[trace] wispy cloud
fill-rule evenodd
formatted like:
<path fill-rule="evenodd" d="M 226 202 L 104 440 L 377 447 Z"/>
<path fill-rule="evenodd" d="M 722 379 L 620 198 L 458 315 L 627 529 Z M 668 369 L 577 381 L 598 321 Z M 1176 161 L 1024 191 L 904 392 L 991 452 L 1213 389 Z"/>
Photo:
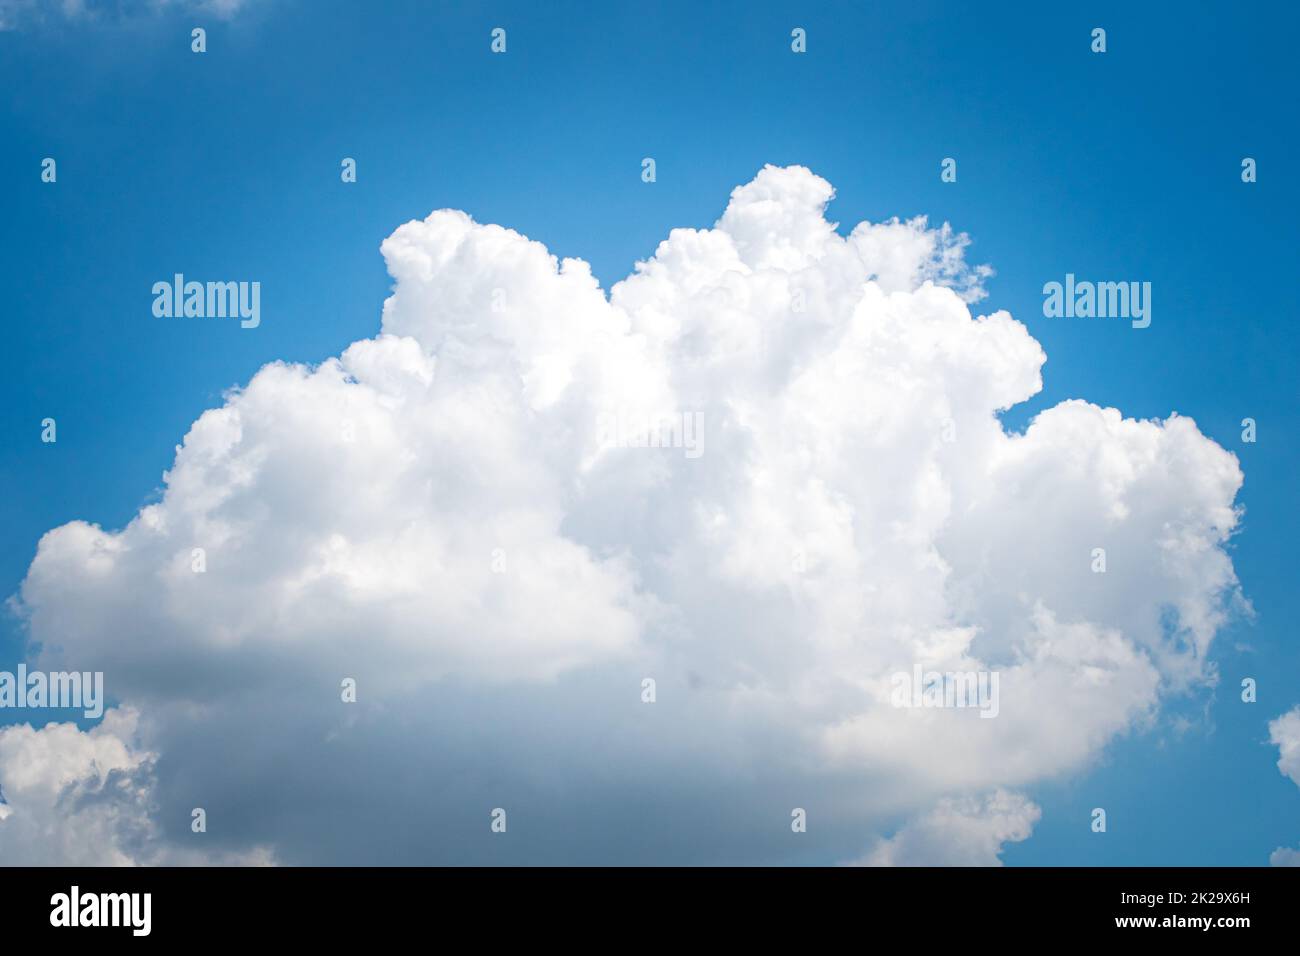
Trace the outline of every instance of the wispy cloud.
<path fill-rule="evenodd" d="M 0 30 L 14 30 L 36 24 L 107 22 L 154 15 L 171 11 L 187 10 L 224 19 L 232 17 L 257 0 L 0 0 Z"/>

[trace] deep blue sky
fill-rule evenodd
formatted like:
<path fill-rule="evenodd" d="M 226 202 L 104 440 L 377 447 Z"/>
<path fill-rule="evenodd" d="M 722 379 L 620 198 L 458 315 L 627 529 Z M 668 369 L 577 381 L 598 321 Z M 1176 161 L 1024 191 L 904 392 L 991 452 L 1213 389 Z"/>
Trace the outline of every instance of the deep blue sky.
<path fill-rule="evenodd" d="M 1225 631 L 1213 651 L 1224 678 L 1216 695 L 1183 703 L 1193 728 L 1175 737 L 1166 723 L 1120 742 L 1093 771 L 1028 791 L 1045 810 L 1033 837 L 1004 854 L 1009 863 L 1258 864 L 1300 835 L 1300 791 L 1277 771 L 1265 723 L 1300 702 L 1300 655 L 1295 637 L 1296 325 L 1295 36 L 1300 20 L 1292 4 L 1109 4 L 823 3 L 617 4 L 346 3 L 261 0 L 230 21 L 184 13 L 36 23 L 0 35 L 0 272 L 8 369 L 0 384 L 0 592 L 16 591 L 42 532 L 77 517 L 119 528 L 152 494 L 190 422 L 273 358 L 316 362 L 377 331 L 387 280 L 377 246 L 400 223 L 448 205 L 517 229 L 562 255 L 585 258 L 608 288 L 676 226 L 710 226 L 733 189 L 766 163 L 807 165 L 838 188 L 831 214 L 843 224 L 925 213 L 973 236 L 969 258 L 997 269 L 980 312 L 1004 307 L 1026 324 L 1048 353 L 1043 394 L 1005 417 L 1016 428 L 1042 407 L 1077 396 L 1141 417 L 1185 414 L 1243 461 L 1245 519 L 1232 556 L 1258 618 Z M 150 285 L 177 272 L 262 281 L 262 328 L 153 320 Z M 1043 318 L 1041 286 L 1071 271 L 1082 278 L 1150 280 L 1154 286 L 1152 327 Z M 0 669 L 11 669 L 25 652 L 16 622 L 3 622 Z M 1240 704 L 1236 687 L 1244 675 L 1260 679 L 1260 703 Z M 1107 806 L 1111 832 L 1090 834 L 1088 810 Z M 493 26 L 509 30 L 508 55 L 487 52 Z M 190 53 L 189 29 L 207 26 L 209 53 Z M 341 157 L 358 159 L 359 183 L 339 183 Z M 1242 417 L 1259 420 L 1259 444 L 1240 443 Z M 58 159 L 58 184 L 40 183 L 40 160 Z M 58 444 L 40 443 L 40 420 L 58 419 Z M 793 26 L 808 30 L 808 54 L 789 52 Z M 1242 157 L 1258 159 L 1259 183 L 1240 182 Z M 1092 27 L 1107 28 L 1108 53 L 1089 52 Z M 958 183 L 940 183 L 939 161 L 958 159 Z M 655 157 L 659 181 L 641 183 L 640 160 Z"/>

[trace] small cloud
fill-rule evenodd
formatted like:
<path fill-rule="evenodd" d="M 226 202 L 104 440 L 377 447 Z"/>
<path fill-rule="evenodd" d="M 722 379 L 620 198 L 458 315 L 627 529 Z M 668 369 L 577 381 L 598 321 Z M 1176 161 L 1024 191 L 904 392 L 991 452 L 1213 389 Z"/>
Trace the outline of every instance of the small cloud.
<path fill-rule="evenodd" d="M 1300 867 L 1300 850 L 1287 848 L 1277 848 L 1270 856 L 1270 865 L 1276 867 Z"/>
<path fill-rule="evenodd" d="M 909 822 L 892 838 L 880 840 L 868 854 L 854 865 L 873 866 L 1002 866 L 1000 855 L 1005 844 L 1027 840 L 1041 816 L 1041 809 L 1020 794 L 999 790 L 981 799 L 969 797 L 943 799 L 935 808 Z"/>

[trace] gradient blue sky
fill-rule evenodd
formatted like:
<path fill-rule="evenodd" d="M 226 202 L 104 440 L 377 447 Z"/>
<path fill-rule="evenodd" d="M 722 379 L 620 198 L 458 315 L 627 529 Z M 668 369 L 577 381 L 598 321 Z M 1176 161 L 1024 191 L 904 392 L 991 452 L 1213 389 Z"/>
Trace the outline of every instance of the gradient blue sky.
<path fill-rule="evenodd" d="M 767 163 L 807 165 L 838 189 L 829 213 L 843 225 L 922 213 L 972 235 L 969 259 L 997 270 L 979 310 L 1008 309 L 1048 353 L 1042 394 L 1005 416 L 1012 427 L 1067 396 L 1118 407 L 1131 417 L 1187 415 L 1243 463 L 1245 519 L 1232 558 L 1257 617 L 1221 633 L 1213 652 L 1223 678 L 1216 694 L 1183 702 L 1190 726 L 1179 736 L 1161 727 L 1122 739 L 1092 771 L 1028 790 L 1045 812 L 1032 837 L 1006 850 L 1008 864 L 1258 864 L 1300 835 L 1300 791 L 1277 771 L 1265 723 L 1300 702 L 1293 475 L 1297 472 L 1295 239 L 1295 7 L 1282 4 L 1078 4 L 850 3 L 598 4 L 341 3 L 262 0 L 227 21 L 191 13 L 44 19 L 0 34 L 0 278 L 10 368 L 0 384 L 0 591 L 16 591 L 43 532 L 77 517 L 119 528 L 151 497 L 191 421 L 271 359 L 317 362 L 376 332 L 388 281 L 377 247 L 400 223 L 446 206 L 517 229 L 561 255 L 586 259 L 607 289 L 676 226 L 710 226 L 731 190 Z M 152 318 L 150 285 L 175 273 L 261 280 L 263 325 L 164 323 Z M 1041 286 L 1071 271 L 1082 278 L 1150 280 L 1154 289 L 1152 327 L 1043 318 Z M 0 636 L 0 669 L 11 669 L 26 653 L 19 624 L 6 616 Z M 1111 832 L 1099 839 L 1086 826 L 1090 807 L 1107 806 Z M 509 56 L 488 54 L 489 30 L 509 29 Z M 344 188 L 338 174 L 342 156 L 358 159 L 359 183 Z M 1260 680 L 1258 704 L 1238 701 L 1241 677 Z M 209 53 L 190 53 L 189 29 L 207 26 Z M 40 183 L 40 160 L 58 159 L 58 186 Z M 789 31 L 808 30 L 808 54 L 790 54 Z M 58 444 L 40 443 L 40 420 L 58 419 Z M 1258 159 L 1259 183 L 1240 182 L 1242 157 Z M 1259 443 L 1242 445 L 1240 420 L 1257 418 Z M 1108 53 L 1089 52 L 1092 27 L 1107 28 Z M 958 159 L 958 183 L 940 183 L 939 161 Z M 655 157 L 659 181 L 641 182 L 640 160 Z"/>

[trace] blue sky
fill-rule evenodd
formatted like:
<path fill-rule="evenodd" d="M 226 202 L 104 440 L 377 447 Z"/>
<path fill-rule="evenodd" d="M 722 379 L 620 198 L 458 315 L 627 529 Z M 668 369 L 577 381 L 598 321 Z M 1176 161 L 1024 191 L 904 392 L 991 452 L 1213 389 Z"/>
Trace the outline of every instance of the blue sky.
<path fill-rule="evenodd" d="M 190 12 L 107 14 L 95 20 L 48 17 L 0 34 L 0 242 L 9 366 L 0 403 L 0 591 L 16 592 L 43 532 L 78 517 L 118 529 L 154 496 L 190 423 L 270 360 L 319 362 L 375 332 L 390 283 L 377 247 L 401 223 L 446 206 L 519 230 L 559 255 L 585 258 L 607 290 L 676 226 L 711 226 L 730 192 L 767 164 L 804 164 L 837 188 L 829 214 L 843 226 L 920 213 L 971 234 L 968 258 L 997 270 L 978 312 L 1008 309 L 1047 351 L 1043 392 L 1003 416 L 1012 429 L 1063 398 L 1080 397 L 1139 418 L 1184 414 L 1242 462 L 1244 520 L 1230 553 L 1256 620 L 1233 622 L 1214 642 L 1219 689 L 1172 705 L 1191 722 L 1180 734 L 1167 719 L 1113 743 L 1094 767 L 1028 789 L 1044 813 L 1032 837 L 1005 850 L 1008 864 L 1258 864 L 1300 832 L 1300 791 L 1277 771 L 1266 722 L 1300 702 L 1300 653 L 1294 636 L 1297 445 L 1295 247 L 1294 7 L 1193 4 L 1006 4 L 990 10 L 959 3 L 791 4 L 372 4 L 267 0 L 226 19 Z M 149 287 L 172 273 L 260 278 L 264 321 L 256 332 L 153 320 Z M 1150 329 L 1043 318 L 1041 286 L 1071 271 L 1081 278 L 1150 280 L 1154 319 Z M 11 669 L 27 652 L 19 623 L 5 618 L 0 669 Z M 1101 840 L 1087 830 L 1089 809 L 1106 805 L 1111 829 Z M 1236 688 L 1246 675 L 1259 679 L 1259 703 L 1241 704 Z M 488 54 L 489 30 L 508 28 L 508 55 Z M 189 52 L 191 26 L 206 25 L 209 52 Z M 358 183 L 339 183 L 341 157 L 357 158 Z M 808 54 L 789 53 L 792 27 L 808 30 Z M 58 419 L 58 444 L 40 443 L 40 421 Z M 57 185 L 39 181 L 44 156 L 58 160 Z M 1107 53 L 1089 52 L 1092 27 L 1107 29 Z M 1240 161 L 1257 158 L 1259 182 L 1241 183 Z M 1240 420 L 1258 420 L 1259 442 L 1242 444 Z M 940 182 L 942 158 L 958 159 L 958 182 Z M 641 182 L 641 159 L 656 158 L 657 183 Z"/>

